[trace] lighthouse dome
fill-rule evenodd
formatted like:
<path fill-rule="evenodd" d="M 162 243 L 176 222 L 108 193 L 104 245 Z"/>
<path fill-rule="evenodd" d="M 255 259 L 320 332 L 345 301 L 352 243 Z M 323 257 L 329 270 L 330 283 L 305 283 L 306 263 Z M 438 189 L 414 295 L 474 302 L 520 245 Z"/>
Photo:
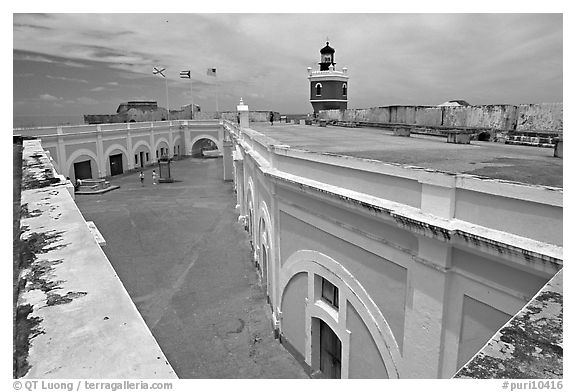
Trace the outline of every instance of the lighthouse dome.
<path fill-rule="evenodd" d="M 329 42 L 326 42 L 326 46 L 321 49 L 320 52 L 322 54 L 331 54 L 335 53 L 335 50 L 331 47 L 329 46 Z"/>

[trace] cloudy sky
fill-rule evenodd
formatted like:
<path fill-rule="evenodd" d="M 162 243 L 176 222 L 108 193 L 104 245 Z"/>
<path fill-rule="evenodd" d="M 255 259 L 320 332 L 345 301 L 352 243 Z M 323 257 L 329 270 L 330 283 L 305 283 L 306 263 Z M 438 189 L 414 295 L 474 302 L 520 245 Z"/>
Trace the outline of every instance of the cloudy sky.
<path fill-rule="evenodd" d="M 382 13 L 324 14 L 157 14 L 33 14 L 15 13 L 13 19 L 13 115 L 68 115 L 113 113 L 120 102 L 131 100 L 157 100 L 162 107 L 166 105 L 165 80 L 151 73 L 154 66 L 166 68 L 170 108 L 175 109 L 194 101 L 205 111 L 215 110 L 217 99 L 221 110 L 234 110 L 241 96 L 252 109 L 273 110 L 283 113 L 306 113 L 311 111 L 308 94 L 307 66 L 317 69 L 320 49 L 328 38 L 335 51 L 336 68 L 349 68 L 349 108 L 361 108 L 394 104 L 433 105 L 452 99 L 463 99 L 473 104 L 562 102 L 563 19 L 561 14 L 386 14 Z M 179 78 L 180 70 L 191 70 L 192 81 Z M 217 78 L 207 77 L 206 70 L 210 67 L 217 68 Z"/>

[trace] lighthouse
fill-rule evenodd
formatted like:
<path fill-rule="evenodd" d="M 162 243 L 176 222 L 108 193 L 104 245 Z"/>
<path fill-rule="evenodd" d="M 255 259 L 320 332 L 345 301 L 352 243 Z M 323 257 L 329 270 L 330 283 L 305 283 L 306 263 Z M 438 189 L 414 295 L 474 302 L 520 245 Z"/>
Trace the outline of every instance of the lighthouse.
<path fill-rule="evenodd" d="M 310 82 L 310 101 L 312 105 L 314 113 L 319 113 L 317 111 L 335 109 L 342 110 L 347 109 L 348 97 L 348 81 L 347 68 L 342 68 L 342 71 L 337 71 L 335 65 L 335 50 L 329 46 L 329 42 L 326 42 L 326 46 L 320 50 L 320 69 L 314 72 L 311 67 L 308 67 L 308 78 Z"/>

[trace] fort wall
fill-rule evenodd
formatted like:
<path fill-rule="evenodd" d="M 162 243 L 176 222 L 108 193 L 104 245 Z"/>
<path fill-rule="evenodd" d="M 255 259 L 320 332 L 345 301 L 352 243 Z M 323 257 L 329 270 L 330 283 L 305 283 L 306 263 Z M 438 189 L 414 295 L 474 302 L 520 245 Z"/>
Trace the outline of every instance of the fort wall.
<path fill-rule="evenodd" d="M 452 106 L 439 107 L 435 106 L 390 106 L 359 109 L 333 110 L 320 111 L 319 115 L 321 119 L 351 122 L 364 122 L 387 123 L 414 125 L 436 127 L 487 128 L 500 131 L 534 133 L 548 133 L 554 135 L 563 135 L 563 103 L 543 103 L 541 104 L 511 105 Z"/>
<path fill-rule="evenodd" d="M 273 324 L 286 347 L 312 374 L 319 369 L 318 324 L 327 325 L 341 342 L 341 378 L 425 378 L 450 377 L 562 267 L 562 190 L 416 168 L 293 149 L 247 127 L 240 128 L 230 120 L 222 124 L 234 144 L 234 180 L 240 214 L 253 244 L 255 263 L 272 308 Z M 420 111 L 435 120 L 438 111 L 378 108 L 375 112 L 379 118 L 416 120 Z M 496 108 L 491 112 L 471 111 L 469 119 L 485 124 L 495 124 L 496 119 L 510 122 L 511 108 Z M 326 302 L 321 290 L 326 280 L 338 289 L 338 306 Z M 369 110 L 350 112 L 369 119 Z"/>

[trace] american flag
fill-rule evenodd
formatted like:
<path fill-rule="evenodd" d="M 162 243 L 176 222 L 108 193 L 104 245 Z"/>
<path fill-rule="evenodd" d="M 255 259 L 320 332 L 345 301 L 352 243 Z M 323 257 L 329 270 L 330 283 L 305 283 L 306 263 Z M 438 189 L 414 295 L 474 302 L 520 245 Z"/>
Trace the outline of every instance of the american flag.
<path fill-rule="evenodd" d="M 207 73 L 208 76 L 211 76 L 216 77 L 216 68 L 208 68 Z"/>
<path fill-rule="evenodd" d="M 190 79 L 191 77 L 191 71 L 189 70 L 185 71 L 180 71 L 180 78 L 186 78 Z"/>

